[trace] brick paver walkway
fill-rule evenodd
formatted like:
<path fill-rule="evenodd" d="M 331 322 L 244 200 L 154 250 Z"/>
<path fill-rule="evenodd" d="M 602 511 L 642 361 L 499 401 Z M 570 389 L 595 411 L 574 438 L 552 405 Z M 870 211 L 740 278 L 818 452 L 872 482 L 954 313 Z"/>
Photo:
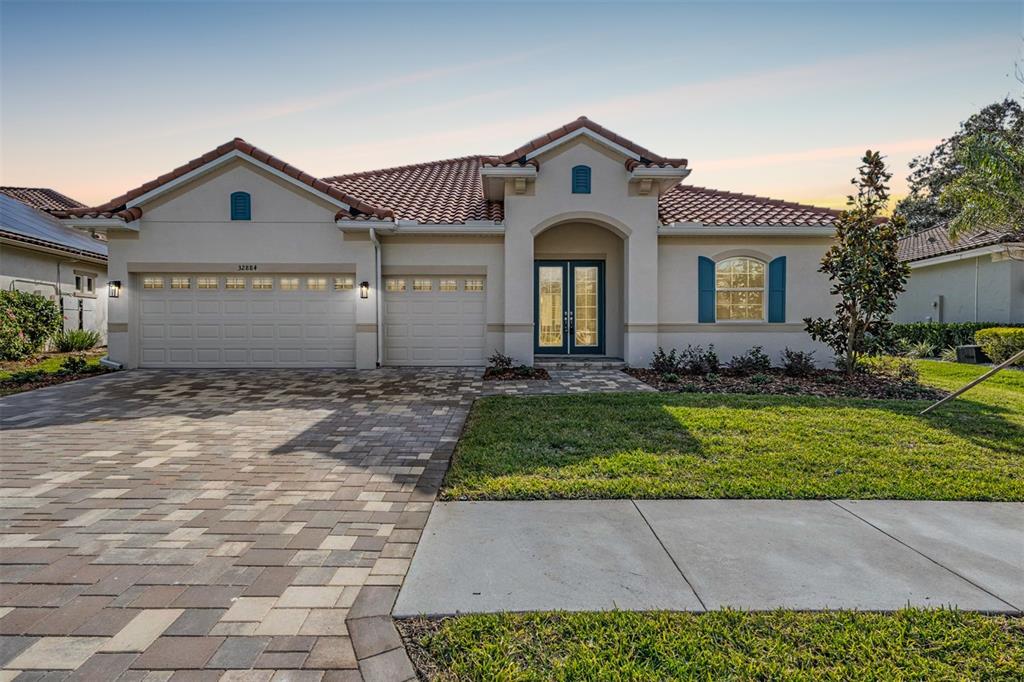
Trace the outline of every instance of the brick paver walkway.
<path fill-rule="evenodd" d="M 476 369 L 357 372 L 295 371 L 125 372 L 0 399 L 2 438 L 0 505 L 0 680 L 404 680 L 415 676 L 389 615 L 473 398 L 484 393 L 511 394 L 648 389 L 621 372 L 555 372 L 551 382 L 483 384 Z"/>

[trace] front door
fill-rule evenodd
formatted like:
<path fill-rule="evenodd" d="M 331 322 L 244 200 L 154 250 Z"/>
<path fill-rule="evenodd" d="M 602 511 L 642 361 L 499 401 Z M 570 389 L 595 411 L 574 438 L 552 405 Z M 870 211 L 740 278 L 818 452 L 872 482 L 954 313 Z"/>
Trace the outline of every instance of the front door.
<path fill-rule="evenodd" d="M 539 354 L 604 354 L 604 262 L 588 260 L 540 260 L 535 262 L 535 352 Z"/>

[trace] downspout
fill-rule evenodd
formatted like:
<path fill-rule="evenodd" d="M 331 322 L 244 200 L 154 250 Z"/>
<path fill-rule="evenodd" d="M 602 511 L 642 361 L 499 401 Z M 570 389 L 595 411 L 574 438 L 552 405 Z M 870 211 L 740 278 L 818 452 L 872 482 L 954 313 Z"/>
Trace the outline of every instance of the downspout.
<path fill-rule="evenodd" d="M 974 323 L 979 321 L 978 309 L 979 307 L 979 284 L 980 256 L 975 256 L 975 263 L 976 266 L 975 271 L 974 294 Z"/>
<path fill-rule="evenodd" d="M 381 244 L 377 237 L 376 232 L 374 227 L 370 227 L 369 232 L 370 240 L 374 247 L 375 267 L 375 310 L 376 334 L 376 366 L 380 367 L 382 363 L 383 351 L 383 328 L 382 319 L 383 315 L 382 300 L 382 276 L 381 272 L 382 264 Z"/>

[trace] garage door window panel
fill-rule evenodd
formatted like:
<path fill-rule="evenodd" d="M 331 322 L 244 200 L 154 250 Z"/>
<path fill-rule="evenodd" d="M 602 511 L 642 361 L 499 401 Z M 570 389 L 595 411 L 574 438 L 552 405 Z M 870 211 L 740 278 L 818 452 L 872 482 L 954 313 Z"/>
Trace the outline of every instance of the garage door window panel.
<path fill-rule="evenodd" d="M 164 289 L 164 278 L 155 276 L 146 276 L 144 278 L 143 285 L 144 289 Z"/>
<path fill-rule="evenodd" d="M 252 290 L 265 291 L 273 290 L 274 286 L 273 277 L 254 277 L 252 280 Z"/>

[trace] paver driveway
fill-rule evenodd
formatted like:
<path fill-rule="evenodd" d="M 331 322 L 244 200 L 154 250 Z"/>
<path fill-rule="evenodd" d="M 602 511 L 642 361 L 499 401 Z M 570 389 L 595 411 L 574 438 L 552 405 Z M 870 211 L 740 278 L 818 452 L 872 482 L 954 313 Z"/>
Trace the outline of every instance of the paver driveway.
<path fill-rule="evenodd" d="M 515 393 L 646 389 L 623 373 L 553 373 L 555 381 L 483 387 L 478 370 L 269 371 L 126 372 L 0 399 L 0 424 L 3 428 L 0 557 L 0 679 L 63 679 L 263 679 L 400 680 L 414 675 L 388 616 L 473 398 L 483 392 Z"/>

